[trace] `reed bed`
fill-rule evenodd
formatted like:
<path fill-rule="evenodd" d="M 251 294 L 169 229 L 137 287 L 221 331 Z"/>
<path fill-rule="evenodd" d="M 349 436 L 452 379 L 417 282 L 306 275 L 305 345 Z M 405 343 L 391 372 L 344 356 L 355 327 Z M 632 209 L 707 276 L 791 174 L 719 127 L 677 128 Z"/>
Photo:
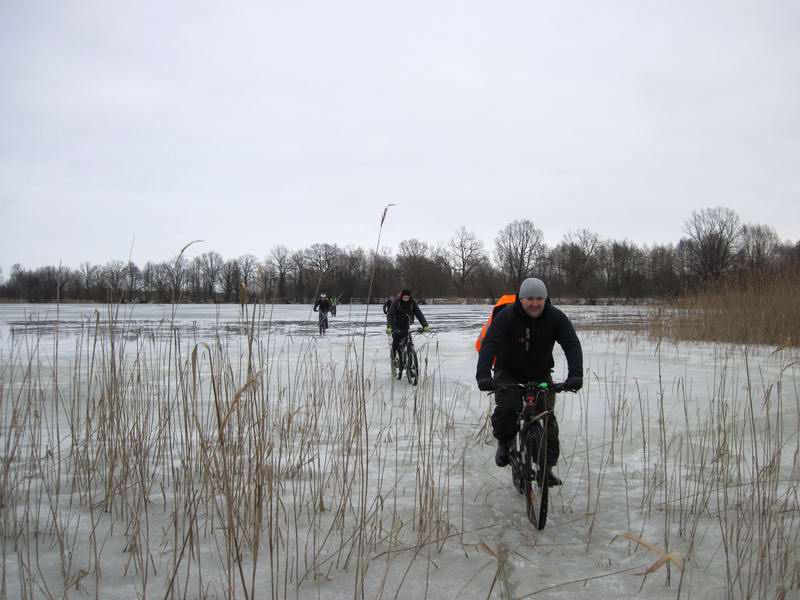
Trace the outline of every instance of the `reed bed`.
<path fill-rule="evenodd" d="M 800 270 L 791 270 L 784 273 L 750 277 L 742 281 L 719 286 L 704 292 L 683 297 L 676 301 L 673 306 L 656 312 L 651 324 L 654 337 L 681 340 L 712 341 L 739 344 L 767 344 L 779 346 L 800 347 Z"/>
<path fill-rule="evenodd" d="M 422 348 L 423 377 L 417 388 L 387 378 L 388 361 L 367 361 L 358 335 L 343 338 L 346 350 L 335 358 L 323 355 L 312 337 L 272 336 L 268 306 L 243 307 L 235 334 L 220 326 L 216 335 L 190 334 L 168 321 L 144 334 L 132 334 L 127 319 L 109 310 L 83 322 L 68 368 L 58 368 L 58 335 L 52 353 L 44 354 L 37 335 L 19 335 L 2 359 L 0 387 L 2 572 L 0 598 L 135 597 L 145 598 L 478 597 L 526 598 L 558 589 L 582 589 L 604 598 L 605 583 L 624 590 L 647 588 L 653 598 L 707 591 L 730 598 L 790 597 L 799 592 L 800 371 L 790 348 L 774 353 L 780 376 L 770 381 L 739 349 L 721 348 L 712 360 L 716 371 L 707 388 L 695 390 L 687 377 L 661 374 L 671 360 L 667 344 L 656 346 L 657 384 L 641 385 L 633 363 L 644 337 L 626 332 L 622 354 L 607 359 L 608 371 L 587 374 L 587 386 L 578 396 L 559 396 L 564 448 L 560 470 L 566 486 L 554 492 L 548 529 L 537 534 L 524 519 L 524 502 L 511 491 L 508 473 L 487 470 L 492 455 L 487 403 L 473 406 L 469 386 L 445 377 L 435 341 Z M 556 548 L 564 547 L 583 568 L 562 573 Z M 540 578 L 547 565 L 557 575 Z M 499 516 L 491 506 L 510 507 Z"/>
<path fill-rule="evenodd" d="M 451 534 L 450 472 L 453 461 L 451 407 L 433 402 L 436 375 L 424 376 L 420 387 L 373 388 L 374 373 L 364 375 L 357 345 L 350 339 L 343 363 L 322 362 L 311 340 L 303 341 L 299 355 L 275 345 L 264 325 L 263 306 L 241 316 L 247 335 L 202 340 L 185 336 L 167 322 L 161 331 L 128 342 L 124 321 L 111 314 L 86 322 L 67 378 L 42 360 L 35 338 L 22 340 L 4 365 L 2 425 L 4 430 L 2 488 L 4 555 L 2 596 L 60 597 L 70 590 L 102 597 L 104 573 L 113 573 L 134 585 L 137 596 L 254 598 L 295 596 L 300 586 L 311 587 L 330 578 L 332 571 L 354 572 L 353 596 L 362 596 L 371 560 L 379 548 L 391 553 L 395 547 L 422 546 Z M 13 556 L 19 589 L 8 591 L 8 562 Z"/>

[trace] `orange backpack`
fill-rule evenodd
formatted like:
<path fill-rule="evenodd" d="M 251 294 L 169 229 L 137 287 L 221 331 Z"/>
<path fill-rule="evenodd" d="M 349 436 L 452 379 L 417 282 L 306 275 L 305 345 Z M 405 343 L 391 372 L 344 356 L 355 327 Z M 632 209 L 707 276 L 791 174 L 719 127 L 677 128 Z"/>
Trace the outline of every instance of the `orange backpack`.
<path fill-rule="evenodd" d="M 482 341 L 485 337 L 493 318 L 503 309 L 509 304 L 513 304 L 516 300 L 516 294 L 506 294 L 499 299 L 494 306 L 491 313 L 488 318 L 475 342 L 475 348 L 479 353 Z"/>

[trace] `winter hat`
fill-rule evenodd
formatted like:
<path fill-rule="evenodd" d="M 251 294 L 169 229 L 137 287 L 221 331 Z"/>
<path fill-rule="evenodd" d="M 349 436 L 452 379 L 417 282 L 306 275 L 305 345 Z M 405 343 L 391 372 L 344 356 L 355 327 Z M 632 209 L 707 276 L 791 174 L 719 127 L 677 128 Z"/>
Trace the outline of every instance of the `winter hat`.
<path fill-rule="evenodd" d="M 537 278 L 527 278 L 522 283 L 518 295 L 519 298 L 547 298 L 547 290 L 544 282 Z"/>
<path fill-rule="evenodd" d="M 400 294 L 401 297 L 405 295 L 411 296 L 411 291 L 408 289 L 403 289 Z"/>

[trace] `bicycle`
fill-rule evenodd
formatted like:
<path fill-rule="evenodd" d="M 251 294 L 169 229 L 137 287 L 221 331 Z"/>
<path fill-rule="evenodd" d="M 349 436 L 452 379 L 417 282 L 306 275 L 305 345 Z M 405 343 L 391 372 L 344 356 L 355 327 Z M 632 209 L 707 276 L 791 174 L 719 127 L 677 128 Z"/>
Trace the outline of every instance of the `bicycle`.
<path fill-rule="evenodd" d="M 549 498 L 549 487 L 546 482 L 548 470 L 547 461 L 547 442 L 544 429 L 543 420 L 550 411 L 546 410 L 547 395 L 550 390 L 559 393 L 566 390 L 562 383 L 554 384 L 529 382 L 525 384 L 509 385 L 498 385 L 496 389 L 508 389 L 521 390 L 524 395 L 523 407 L 518 416 L 518 429 L 512 447 L 508 450 L 514 487 L 522 495 L 526 496 L 526 509 L 529 520 L 539 531 L 545 528 L 547 518 Z"/>
<path fill-rule="evenodd" d="M 393 353 L 390 347 L 390 357 L 392 372 L 393 376 L 398 380 L 402 380 L 404 371 L 405 371 L 408 382 L 415 387 L 418 383 L 419 377 L 419 368 L 418 357 L 413 342 L 412 333 L 409 329 L 404 337 L 398 346 L 397 352 Z M 424 328 L 418 328 L 415 333 L 421 333 Z"/>
<path fill-rule="evenodd" d="M 318 322 L 320 335 L 324 335 L 329 326 L 328 321 L 328 311 L 324 310 L 319 310 L 319 320 Z"/>

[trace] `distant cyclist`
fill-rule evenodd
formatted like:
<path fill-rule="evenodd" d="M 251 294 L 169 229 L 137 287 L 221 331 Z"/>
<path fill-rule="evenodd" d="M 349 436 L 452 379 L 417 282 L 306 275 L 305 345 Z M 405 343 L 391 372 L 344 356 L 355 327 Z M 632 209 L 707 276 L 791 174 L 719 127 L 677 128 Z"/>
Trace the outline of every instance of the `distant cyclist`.
<path fill-rule="evenodd" d="M 552 352 L 555 342 L 558 342 L 564 352 L 568 363 L 568 376 L 564 383 L 566 390 L 577 391 L 582 387 L 583 361 L 581 345 L 571 321 L 563 312 L 551 305 L 544 282 L 530 277 L 522 282 L 516 301 L 508 305 L 494 316 L 480 347 L 476 376 L 479 388 L 485 391 L 493 390 L 496 386 L 512 386 L 527 382 L 547 382 L 552 384 L 551 370 L 555 367 Z M 516 434 L 517 416 L 522 407 L 522 393 L 509 387 L 496 387 L 495 398 L 496 405 L 491 419 L 494 437 L 499 441 L 495 459 L 497 466 L 503 467 L 509 463 L 509 445 Z M 548 392 L 546 410 L 551 411 L 544 420 L 547 449 L 547 465 L 555 465 L 560 455 L 558 423 L 553 413 L 556 393 Z M 548 468 L 546 476 L 548 485 L 560 485 L 561 482 Z M 494 361 L 494 377 L 491 376 Z"/>
<path fill-rule="evenodd" d="M 403 289 L 391 303 L 387 310 L 387 334 L 392 334 L 392 357 L 394 358 L 400 345 L 408 334 L 411 325 L 416 317 L 423 327 L 423 331 L 429 330 L 428 324 L 421 310 L 408 289 Z"/>
<path fill-rule="evenodd" d="M 327 330 L 327 316 L 329 312 L 334 316 L 336 315 L 335 310 L 335 306 L 327 297 L 326 292 L 321 292 L 313 307 L 314 312 L 319 312 L 319 316 L 320 332 L 323 333 L 325 328 Z"/>
<path fill-rule="evenodd" d="M 388 311 L 392 303 L 396 298 L 398 296 L 391 296 L 386 299 L 386 300 L 383 305 L 383 313 L 388 315 Z"/>

